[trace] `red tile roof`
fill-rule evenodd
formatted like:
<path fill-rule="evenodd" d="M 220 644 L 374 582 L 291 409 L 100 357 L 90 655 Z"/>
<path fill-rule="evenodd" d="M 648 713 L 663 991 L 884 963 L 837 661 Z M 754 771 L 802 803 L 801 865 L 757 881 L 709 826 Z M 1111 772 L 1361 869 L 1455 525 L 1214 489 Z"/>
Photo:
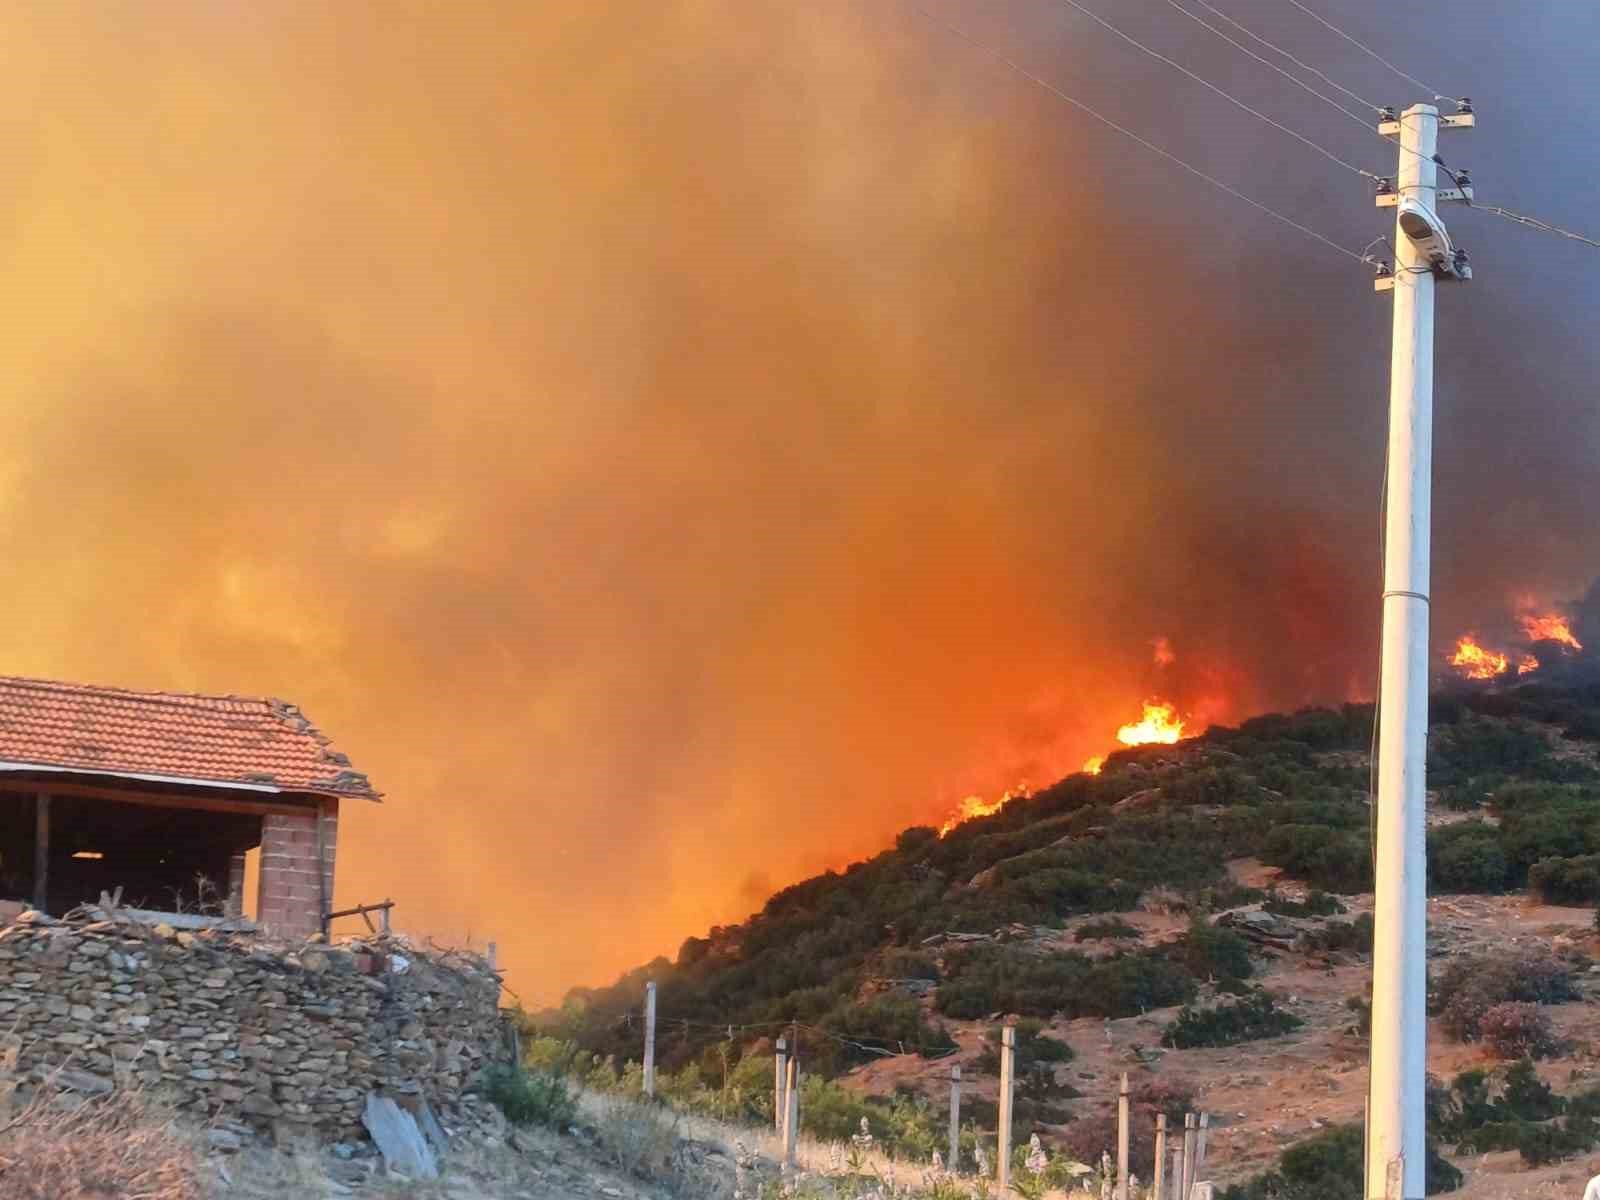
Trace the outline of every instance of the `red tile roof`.
<path fill-rule="evenodd" d="M 0 676 L 0 765 L 23 764 L 95 774 L 146 775 L 222 785 L 241 784 L 270 785 L 280 790 L 379 799 L 380 794 L 295 706 L 279 700 L 134 691 Z"/>

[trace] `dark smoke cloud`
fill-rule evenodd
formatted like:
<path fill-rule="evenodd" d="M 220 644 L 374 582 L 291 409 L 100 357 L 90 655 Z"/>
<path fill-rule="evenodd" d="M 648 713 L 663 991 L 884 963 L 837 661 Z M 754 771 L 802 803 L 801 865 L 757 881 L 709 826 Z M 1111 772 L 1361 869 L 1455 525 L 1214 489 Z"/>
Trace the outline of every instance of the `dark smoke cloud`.
<path fill-rule="evenodd" d="M 982 58 L 896 0 L 788 5 L 661 0 L 604 4 L 163 5 L 57 4 L 12 13 L 0 97 L 9 156 L 0 242 L 9 285 L 0 412 L 0 551 L 7 566 L 0 655 L 6 671 L 140 685 L 284 694 L 302 703 L 392 797 L 350 815 L 341 863 L 342 899 L 394 895 L 413 928 L 498 940 L 529 999 L 602 977 L 757 905 L 767 889 L 873 849 L 906 822 L 936 820 L 963 795 L 1072 770 L 1157 692 L 1202 720 L 1370 693 L 1377 607 L 1376 518 L 1388 351 L 1387 308 L 1355 266 L 1183 176 Z M 1454 216 L 1479 280 L 1441 295 L 1435 622 L 1440 642 L 1521 594 L 1576 598 L 1595 572 L 1594 266 L 1585 252 L 1470 213 Z M 1445 33 L 1358 0 L 1328 1 L 1328 13 L 1479 104 L 1484 126 L 1446 148 L 1495 200 L 1582 226 L 1600 172 L 1578 134 L 1600 124 L 1589 58 L 1598 18 L 1577 6 L 1452 5 Z M 938 9 L 1146 134 L 1354 248 L 1385 227 L 1359 181 L 1043 0 L 940 4 Z M 1132 29 L 1375 170 L 1393 161 L 1382 146 L 1155 2 L 1103 7 Z M 1396 82 L 1284 6 L 1240 0 L 1230 10 L 1385 101 L 1406 102 Z M 1159 634 L 1178 654 L 1170 669 L 1150 661 Z"/>

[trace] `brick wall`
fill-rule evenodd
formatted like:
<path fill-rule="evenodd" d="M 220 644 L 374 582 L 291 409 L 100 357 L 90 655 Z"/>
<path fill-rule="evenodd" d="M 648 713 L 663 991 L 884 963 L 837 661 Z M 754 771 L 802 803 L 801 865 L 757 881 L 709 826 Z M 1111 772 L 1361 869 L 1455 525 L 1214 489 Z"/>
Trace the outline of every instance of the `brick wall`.
<path fill-rule="evenodd" d="M 276 813 L 263 815 L 257 921 L 279 936 L 303 937 L 320 932 L 324 901 L 332 903 L 337 838 L 337 799 L 323 800 L 320 810 L 307 810 L 302 813 Z M 322 861 L 318 863 L 318 824 L 320 820 L 322 837 Z M 322 881 L 317 878 L 320 865 Z"/>

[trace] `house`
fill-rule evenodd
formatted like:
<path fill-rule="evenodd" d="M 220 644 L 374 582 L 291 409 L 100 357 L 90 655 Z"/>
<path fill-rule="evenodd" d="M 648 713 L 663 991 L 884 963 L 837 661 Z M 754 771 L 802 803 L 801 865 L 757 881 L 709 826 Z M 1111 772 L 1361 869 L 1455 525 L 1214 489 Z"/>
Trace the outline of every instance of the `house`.
<path fill-rule="evenodd" d="M 340 801 L 377 802 L 382 796 L 294 705 L 278 700 L 136 691 L 0 676 L 0 895 L 56 915 L 121 887 L 123 904 L 160 911 L 238 916 L 242 908 L 247 851 L 260 848 L 257 923 L 284 937 L 306 936 L 321 930 L 332 897 Z"/>

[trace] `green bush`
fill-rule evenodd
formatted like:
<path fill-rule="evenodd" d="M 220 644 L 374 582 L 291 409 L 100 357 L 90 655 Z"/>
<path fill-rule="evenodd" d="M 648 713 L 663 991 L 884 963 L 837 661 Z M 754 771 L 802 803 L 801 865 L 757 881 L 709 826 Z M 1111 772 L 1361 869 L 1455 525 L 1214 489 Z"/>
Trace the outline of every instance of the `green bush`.
<path fill-rule="evenodd" d="M 1331 920 L 1319 928 L 1306 931 L 1297 940 L 1297 948 L 1304 952 L 1316 952 L 1325 953 L 1348 952 L 1363 954 L 1372 953 L 1374 937 L 1374 923 L 1371 913 L 1362 913 L 1352 921 Z"/>
<path fill-rule="evenodd" d="M 1140 932 L 1138 928 L 1115 916 L 1091 920 L 1078 927 L 1074 932 L 1073 941 L 1081 942 L 1092 940 L 1120 940 L 1140 937 Z"/>
<path fill-rule="evenodd" d="M 1456 1040 L 1470 1042 L 1480 1039 L 1485 1016 L 1496 1006 L 1511 1002 L 1526 1004 L 1555 1004 L 1576 998 L 1570 967 L 1548 953 L 1536 949 L 1465 956 L 1451 960 L 1433 982 L 1429 1007 L 1440 1016 L 1443 1029 Z"/>
<path fill-rule="evenodd" d="M 1194 919 L 1179 947 L 1179 958 L 1185 968 L 1196 978 L 1247 979 L 1253 971 L 1248 942 L 1234 931 L 1210 925 L 1201 919 Z"/>
<path fill-rule="evenodd" d="M 1222 1200 L 1349 1200 L 1362 1194 L 1365 1166 L 1364 1130 L 1359 1124 L 1335 1127 L 1292 1146 L 1281 1155 L 1277 1169 L 1258 1176 L 1246 1183 L 1228 1188 L 1221 1193 Z M 1425 1192 L 1429 1195 L 1452 1191 L 1461 1186 L 1463 1175 L 1429 1145 L 1425 1167 Z"/>
<path fill-rule="evenodd" d="M 528 1071 L 502 1064 L 491 1068 L 486 1072 L 482 1085 L 483 1094 L 515 1125 L 535 1124 L 558 1128 L 568 1125 L 576 1115 L 577 1106 L 576 1097 L 563 1076 L 554 1073 L 539 1071 Z"/>
<path fill-rule="evenodd" d="M 1279 1036 L 1290 1032 L 1304 1024 L 1301 1019 L 1277 1007 L 1273 995 L 1263 990 L 1237 1001 L 1204 1008 L 1185 1006 L 1163 1036 L 1162 1044 L 1179 1049 L 1227 1046 Z"/>
<path fill-rule="evenodd" d="M 1588 854 L 1566 858 L 1545 858 L 1534 863 L 1528 873 L 1528 889 L 1547 904 L 1580 905 L 1600 900 L 1600 855 Z"/>
<path fill-rule="evenodd" d="M 1479 1019 L 1479 1035 L 1482 1041 L 1501 1057 L 1539 1059 L 1553 1056 L 1560 1048 L 1550 1018 L 1531 1003 L 1505 1002 L 1491 1007 Z"/>
<path fill-rule="evenodd" d="M 1434 830 L 1429 834 L 1427 850 L 1430 891 L 1438 893 L 1496 893 L 1506 890 L 1510 866 L 1500 842 L 1500 830 L 1483 821 L 1467 821 Z"/>
<path fill-rule="evenodd" d="M 1291 900 L 1281 897 L 1274 891 L 1269 893 L 1263 905 L 1264 910 L 1275 915 L 1291 917 L 1305 917 L 1341 915 L 1347 911 L 1346 906 L 1335 897 L 1313 888 L 1304 900 Z"/>
<path fill-rule="evenodd" d="M 1366 834 L 1358 831 L 1343 831 L 1320 824 L 1284 824 L 1271 829 L 1267 834 L 1260 856 L 1266 863 L 1281 867 L 1294 877 L 1329 891 L 1352 893 L 1371 890 L 1372 882 L 1370 848 Z"/>

